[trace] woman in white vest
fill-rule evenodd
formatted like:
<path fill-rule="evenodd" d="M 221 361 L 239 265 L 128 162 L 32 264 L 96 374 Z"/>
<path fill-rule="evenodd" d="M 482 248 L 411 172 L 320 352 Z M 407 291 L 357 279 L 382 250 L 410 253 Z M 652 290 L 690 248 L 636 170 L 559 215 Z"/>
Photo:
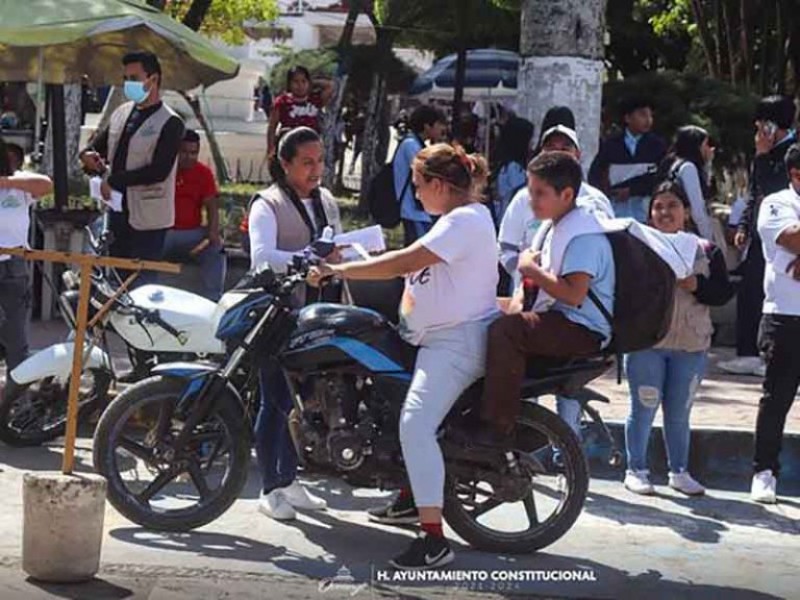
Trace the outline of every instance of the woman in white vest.
<path fill-rule="evenodd" d="M 324 152 L 321 138 L 313 129 L 302 127 L 290 131 L 284 135 L 279 144 L 273 185 L 257 193 L 251 202 L 249 214 L 249 231 L 251 243 L 251 268 L 257 268 L 267 264 L 276 272 L 284 272 L 294 256 L 302 251 L 321 236 L 326 225 L 332 227 L 335 233 L 341 233 L 341 222 L 338 207 L 332 194 L 320 185 L 324 167 Z M 290 520 L 296 517 L 295 509 L 325 509 L 325 501 L 312 495 L 296 481 L 297 457 L 284 417 L 292 408 L 291 397 L 282 372 L 274 365 L 266 365 L 260 372 L 261 405 L 255 426 L 256 450 L 263 481 L 259 510 L 264 514 L 278 520 Z"/>
<path fill-rule="evenodd" d="M 400 329 L 407 341 L 419 347 L 413 378 L 402 410 L 399 428 L 403 454 L 411 488 L 402 492 L 393 506 L 384 510 L 387 515 L 407 512 L 419 517 L 423 534 L 390 563 L 398 569 L 433 569 L 452 562 L 454 555 L 442 532 L 442 512 L 445 476 L 444 460 L 436 437 L 437 429 L 459 396 L 484 373 L 488 325 L 499 315 L 496 294 L 498 280 L 495 228 L 490 211 L 476 199 L 475 190 L 487 181 L 487 167 L 484 159 L 446 144 L 435 144 L 420 151 L 412 162 L 412 175 L 416 193 L 426 212 L 440 217 L 428 233 L 405 249 L 387 253 L 369 260 L 338 265 L 323 265 L 309 276 L 312 283 L 335 274 L 346 279 L 377 280 L 406 276 L 406 284 L 400 311 Z"/>
<path fill-rule="evenodd" d="M 7 371 L 11 371 L 27 357 L 28 347 L 28 334 L 32 294 L 30 286 L 29 270 L 25 259 L 0 254 L 0 345 L 4 346 Z M 30 225 L 30 210 L 36 199 L 52 191 L 52 181 L 46 176 L 31 173 L 11 172 L 5 143 L 0 138 L 0 247 L 13 248 L 27 248 Z"/>

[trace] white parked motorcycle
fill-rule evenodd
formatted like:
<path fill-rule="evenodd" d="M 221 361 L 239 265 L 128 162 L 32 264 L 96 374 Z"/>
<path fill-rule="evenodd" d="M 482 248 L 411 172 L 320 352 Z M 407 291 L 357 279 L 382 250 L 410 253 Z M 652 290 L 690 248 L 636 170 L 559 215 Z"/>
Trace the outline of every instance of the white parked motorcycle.
<path fill-rule="evenodd" d="M 84 419 L 106 405 L 111 384 L 116 378 L 108 347 L 106 333 L 110 329 L 124 341 L 134 362 L 134 370 L 140 379 L 148 376 L 150 369 L 160 362 L 173 362 L 177 360 L 220 360 L 225 354 L 225 346 L 215 335 L 220 317 L 246 297 L 246 293 L 230 291 L 216 304 L 202 297 L 179 289 L 158 285 L 145 285 L 120 295 L 89 335 L 84 356 L 80 400 L 80 416 Z M 66 407 L 74 344 L 70 340 L 36 352 L 7 375 L 6 386 L 0 402 L 0 440 L 15 446 L 37 445 L 61 436 L 65 428 Z M 90 318 L 112 299 L 120 279 L 113 271 L 96 269 L 92 277 Z M 58 300 L 60 312 L 74 333 L 76 320 L 79 275 L 67 270 L 63 277 L 65 288 Z M 100 241 L 93 244 L 97 251 L 104 243 Z"/>

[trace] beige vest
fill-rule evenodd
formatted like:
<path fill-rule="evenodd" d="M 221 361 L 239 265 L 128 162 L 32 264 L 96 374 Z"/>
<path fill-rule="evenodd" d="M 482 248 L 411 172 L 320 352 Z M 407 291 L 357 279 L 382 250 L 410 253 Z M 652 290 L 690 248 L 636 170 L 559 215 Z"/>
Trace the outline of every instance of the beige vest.
<path fill-rule="evenodd" d="M 292 252 L 301 251 L 313 241 L 306 223 L 297 209 L 278 185 L 273 185 L 268 188 L 259 192 L 256 197 L 256 202 L 260 196 L 272 210 L 276 218 L 277 230 L 277 250 Z M 320 188 L 321 201 L 328 223 L 338 235 L 342 230 L 339 210 L 335 199 L 327 189 Z M 319 230 L 318 235 L 323 233 Z"/>
<path fill-rule="evenodd" d="M 175 192 L 177 165 L 177 156 L 169 176 L 163 182 L 139 186 L 129 186 L 126 191 L 126 196 L 129 214 L 129 223 L 134 229 L 142 231 L 172 228 L 175 220 Z M 151 165 L 161 132 L 168 120 L 177 114 L 162 102 L 161 108 L 149 117 L 132 136 L 129 145 L 126 167 L 126 172 Z M 112 115 L 109 126 L 108 151 L 109 161 L 111 165 L 127 121 L 135 106 L 132 101 L 119 107 Z"/>
<path fill-rule="evenodd" d="M 710 307 L 699 302 L 693 294 L 685 290 L 678 288 L 676 292 L 671 324 L 668 334 L 656 347 L 660 349 L 679 350 L 689 352 L 697 352 L 709 350 L 713 329 L 710 313 Z M 710 273 L 710 262 L 702 248 L 698 248 L 694 266 L 693 274 L 708 277 Z"/>
<path fill-rule="evenodd" d="M 253 201 L 265 201 L 276 217 L 277 235 L 277 250 L 289 252 L 295 252 L 305 249 L 313 240 L 308 227 L 295 206 L 278 185 L 274 184 L 268 188 L 257 193 Z M 335 234 L 343 232 L 338 204 L 332 194 L 326 188 L 320 188 L 320 195 L 323 207 L 328 223 L 333 229 Z M 292 299 L 292 306 L 300 307 L 306 304 L 307 291 L 305 286 L 299 286 Z M 318 231 L 317 236 L 321 235 L 323 231 Z"/>

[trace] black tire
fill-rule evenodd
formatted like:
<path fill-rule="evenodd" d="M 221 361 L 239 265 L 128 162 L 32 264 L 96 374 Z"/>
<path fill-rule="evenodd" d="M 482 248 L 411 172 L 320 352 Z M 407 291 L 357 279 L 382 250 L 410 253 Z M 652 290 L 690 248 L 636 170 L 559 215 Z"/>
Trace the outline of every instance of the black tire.
<path fill-rule="evenodd" d="M 38 446 L 63 436 L 66 429 L 66 400 L 69 384 L 68 380 L 53 393 L 63 394 L 63 402 L 59 402 L 59 407 L 63 407 L 62 413 L 56 416 L 56 421 L 47 427 L 21 430 L 14 426 L 12 412 L 15 406 L 31 389 L 37 382 L 40 386 L 52 384 L 53 378 L 47 378 L 40 381 L 19 386 L 8 380 L 3 394 L 0 398 L 0 440 L 11 446 L 18 447 L 27 447 Z M 87 399 L 80 404 L 79 422 L 96 411 L 102 409 L 107 401 L 111 377 L 109 373 L 100 370 L 87 372 L 92 378 L 92 387 Z"/>
<path fill-rule="evenodd" d="M 565 466 L 569 465 L 567 472 L 571 474 L 569 484 L 569 493 L 563 509 L 551 522 L 545 521 L 542 528 L 532 535 L 505 534 L 501 532 L 494 532 L 476 523 L 463 508 L 456 495 L 452 479 L 447 480 L 444 502 L 444 517 L 452 529 L 473 547 L 480 550 L 500 554 L 525 554 L 535 552 L 553 543 L 563 536 L 574 524 L 581 512 L 587 495 L 589 482 L 589 467 L 578 438 L 568 425 L 555 414 L 538 404 L 524 402 L 517 426 L 519 431 L 525 432 L 523 428 L 531 429 L 529 424 L 538 423 L 541 428 L 549 432 L 551 441 L 557 441 L 561 450 Z"/>
<path fill-rule="evenodd" d="M 96 428 L 93 447 L 93 460 L 96 471 L 108 479 L 107 498 L 114 507 L 128 519 L 148 529 L 160 531 L 185 532 L 208 524 L 224 513 L 236 501 L 245 485 L 248 474 L 250 454 L 250 431 L 249 424 L 235 398 L 226 398 L 220 402 L 216 415 L 224 424 L 236 442 L 230 453 L 232 464 L 219 493 L 213 501 L 191 515 L 181 511 L 169 511 L 176 514 L 154 511 L 135 499 L 124 483 L 119 472 L 113 443 L 118 429 L 125 425 L 128 416 L 140 405 L 147 405 L 147 399 L 160 396 L 166 398 L 180 398 L 186 386 L 187 381 L 157 376 L 133 385 L 111 402 L 103 414 Z"/>

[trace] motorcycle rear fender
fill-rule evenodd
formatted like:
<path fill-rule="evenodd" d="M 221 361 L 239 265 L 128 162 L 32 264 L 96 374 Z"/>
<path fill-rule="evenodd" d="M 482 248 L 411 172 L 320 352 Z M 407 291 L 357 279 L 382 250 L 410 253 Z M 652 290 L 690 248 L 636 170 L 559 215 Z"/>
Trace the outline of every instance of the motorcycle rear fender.
<path fill-rule="evenodd" d="M 151 370 L 152 374 L 164 377 L 188 381 L 189 384 L 184 392 L 181 402 L 183 402 L 200 391 L 208 378 L 220 368 L 216 365 L 203 363 L 181 362 L 159 364 Z M 229 382 L 227 382 L 226 391 L 231 394 L 239 408 L 244 411 L 244 401 L 236 388 Z"/>
<path fill-rule="evenodd" d="M 66 382 L 72 370 L 74 343 L 67 343 L 55 344 L 32 355 L 15 368 L 10 375 L 12 381 L 19 385 L 26 385 L 45 378 L 53 377 Z M 85 362 L 84 370 L 98 370 L 111 371 L 111 359 L 101 348 L 93 347 Z"/>

